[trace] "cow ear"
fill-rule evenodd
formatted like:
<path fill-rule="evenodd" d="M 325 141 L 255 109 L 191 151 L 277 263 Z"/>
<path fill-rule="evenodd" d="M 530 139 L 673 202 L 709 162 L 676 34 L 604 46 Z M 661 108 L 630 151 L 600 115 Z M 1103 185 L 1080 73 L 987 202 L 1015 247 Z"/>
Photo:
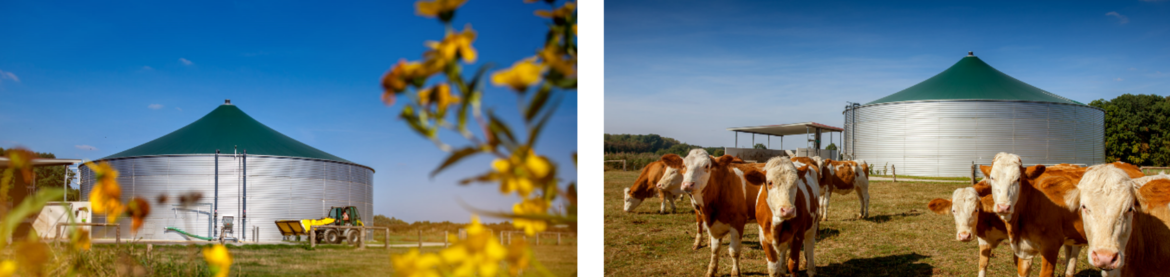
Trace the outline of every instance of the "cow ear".
<path fill-rule="evenodd" d="M 760 171 L 755 170 L 751 170 L 745 173 L 745 178 L 747 182 L 756 185 L 758 185 L 766 183 L 766 175 Z"/>
<path fill-rule="evenodd" d="M 732 158 L 731 163 L 745 163 L 745 161 L 739 157 L 735 156 L 733 156 L 733 160 Z"/>
<path fill-rule="evenodd" d="M 734 161 L 735 157 L 730 155 L 724 155 L 715 160 L 716 164 L 720 166 L 726 166 L 730 164 Z"/>
<path fill-rule="evenodd" d="M 987 177 L 991 176 L 990 171 L 991 173 L 992 167 L 988 165 L 980 165 L 979 168 L 983 176 Z"/>
<path fill-rule="evenodd" d="M 681 157 L 675 154 L 666 154 L 661 157 L 662 162 L 669 167 L 676 168 L 680 168 L 684 167 L 683 160 Z"/>
<path fill-rule="evenodd" d="M 937 198 L 928 203 L 928 208 L 932 211 L 936 213 L 941 215 L 945 215 L 950 213 L 950 207 L 952 206 L 952 202 L 949 200 Z"/>
<path fill-rule="evenodd" d="M 800 179 L 804 179 L 804 177 L 808 171 L 809 165 L 804 165 L 797 170 L 798 178 Z"/>
<path fill-rule="evenodd" d="M 989 184 L 988 184 L 986 180 L 983 180 L 973 186 L 978 196 L 981 197 L 991 194 L 991 188 Z"/>
<path fill-rule="evenodd" d="M 1024 169 L 1025 173 L 1026 174 L 1028 179 L 1035 179 L 1037 178 L 1045 172 L 1046 168 L 1044 165 L 1035 165 L 1035 166 L 1027 168 Z"/>

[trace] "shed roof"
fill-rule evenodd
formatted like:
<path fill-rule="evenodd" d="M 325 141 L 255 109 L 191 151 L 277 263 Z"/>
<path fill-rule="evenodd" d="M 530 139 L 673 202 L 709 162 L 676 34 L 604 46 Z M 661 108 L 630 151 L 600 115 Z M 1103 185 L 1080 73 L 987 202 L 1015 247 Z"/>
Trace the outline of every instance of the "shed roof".
<path fill-rule="evenodd" d="M 822 131 L 835 132 L 842 132 L 843 128 L 830 126 L 814 122 L 805 122 L 801 123 L 770 125 L 726 128 L 730 131 L 750 133 L 772 135 L 782 136 L 787 135 L 793 135 L 814 133 L 816 129 L 821 129 Z"/>
<path fill-rule="evenodd" d="M 992 67 L 972 54 L 965 57 L 944 71 L 922 82 L 898 92 L 865 104 L 865 105 L 907 101 L 934 100 L 988 100 L 1011 101 L 1046 102 L 1080 105 L 1084 104 L 1041 89 L 1016 79 Z"/>
<path fill-rule="evenodd" d="M 186 154 L 213 154 L 217 149 L 230 154 L 234 146 L 242 151 L 247 150 L 248 154 L 296 157 L 327 160 L 357 164 L 317 149 L 293 139 L 253 119 L 236 106 L 226 102 L 198 120 L 182 128 L 151 141 L 130 149 L 102 158 L 107 159 L 140 156 Z"/>

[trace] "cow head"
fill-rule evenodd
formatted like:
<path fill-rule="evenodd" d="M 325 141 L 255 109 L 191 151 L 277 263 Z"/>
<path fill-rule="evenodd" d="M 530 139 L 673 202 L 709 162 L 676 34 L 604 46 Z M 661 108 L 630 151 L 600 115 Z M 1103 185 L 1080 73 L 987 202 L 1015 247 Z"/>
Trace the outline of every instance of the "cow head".
<path fill-rule="evenodd" d="M 956 224 L 956 240 L 965 242 L 974 238 L 978 215 L 981 210 L 981 206 L 980 199 L 975 189 L 971 187 L 965 187 L 954 190 L 951 200 L 940 199 L 934 199 L 928 204 L 928 208 L 938 214 L 952 214 Z"/>
<path fill-rule="evenodd" d="M 628 187 L 623 190 L 624 200 L 624 206 L 623 210 L 626 212 L 630 212 L 644 201 L 640 199 L 633 196 L 633 193 L 629 187 Z"/>
<path fill-rule="evenodd" d="M 681 187 L 683 191 L 694 195 L 696 191 L 701 192 L 706 185 L 709 179 L 712 167 L 717 163 L 704 149 L 699 148 L 692 149 L 684 159 L 684 166 L 686 171 L 683 175 L 683 181 Z"/>
<path fill-rule="evenodd" d="M 785 220 L 790 220 L 796 216 L 796 197 L 800 192 L 798 187 L 803 180 L 805 172 L 807 172 L 808 165 L 803 166 L 804 170 L 798 170 L 790 159 L 786 157 L 775 157 L 768 160 L 764 168 L 766 180 L 765 184 L 767 205 L 772 214 L 772 226 L 780 225 Z M 808 203 L 807 196 L 806 198 L 806 204 Z"/>
<path fill-rule="evenodd" d="M 1029 170 L 1025 173 L 1026 168 L 1022 164 L 1020 157 L 1014 154 L 1000 152 L 996 155 L 991 166 L 979 166 L 987 181 L 990 183 L 994 202 L 993 210 L 1002 220 L 1010 220 L 1020 196 L 1021 183 L 1030 184 L 1030 180 L 1036 178 L 1045 171 L 1043 165 L 1039 165 L 1035 166 L 1034 170 Z"/>
<path fill-rule="evenodd" d="M 686 171 L 684 163 L 682 158 L 675 154 L 667 154 L 662 156 L 660 160 L 665 164 L 665 170 L 663 176 L 661 177 L 656 185 L 660 190 L 668 190 L 672 188 L 678 188 L 681 184 L 683 180 L 682 174 Z"/>
<path fill-rule="evenodd" d="M 1124 258 L 1125 248 L 1132 230 L 1132 224 L 1134 213 L 1138 209 L 1134 187 L 1134 183 L 1127 173 L 1111 164 L 1103 164 L 1090 167 L 1077 186 L 1079 193 L 1079 208 L 1088 242 L 1089 250 L 1088 255 L 1090 264 L 1103 270 L 1113 270 L 1121 267 L 1125 262 Z"/>

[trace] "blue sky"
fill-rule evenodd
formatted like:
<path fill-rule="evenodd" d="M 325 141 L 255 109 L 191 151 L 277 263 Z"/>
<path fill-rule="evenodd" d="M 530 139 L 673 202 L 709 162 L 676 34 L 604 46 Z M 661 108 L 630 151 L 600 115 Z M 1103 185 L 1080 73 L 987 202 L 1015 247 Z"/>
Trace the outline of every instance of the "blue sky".
<path fill-rule="evenodd" d="M 1170 1 L 1095 1 L 1091 2 L 977 1 L 732 1 L 612 1 L 606 3 L 605 133 L 659 134 L 702 146 L 733 146 L 735 135 L 724 128 L 811 121 L 842 127 L 842 111 L 847 101 L 866 103 L 910 87 L 950 67 L 970 51 L 1000 71 L 1042 89 L 1085 103 L 1128 93 L 1170 95 Z M 801 138 L 787 137 L 785 148 L 791 149 Z M 749 147 L 750 135 L 739 138 L 740 147 Z M 773 148 L 779 148 L 777 139 L 772 139 Z"/>
<path fill-rule="evenodd" d="M 484 157 L 465 161 L 433 179 L 426 177 L 447 155 L 410 130 L 396 117 L 402 106 L 386 107 L 380 101 L 380 76 L 401 58 L 420 60 L 426 40 L 441 40 L 444 29 L 436 20 L 415 16 L 414 1 L 369 1 L 339 5 L 335 3 L 274 1 L 165 3 L 154 1 L 132 2 L 96 2 L 4 1 L 0 6 L 0 114 L 0 147 L 24 146 L 39 152 L 53 152 L 59 157 L 96 159 L 140 145 L 192 123 L 228 99 L 260 122 L 295 139 L 332 154 L 376 169 L 374 212 L 411 221 L 419 220 L 468 222 L 470 213 L 458 204 L 460 200 L 480 209 L 509 210 L 517 198 L 499 195 L 497 187 L 489 185 L 462 187 L 455 181 L 486 171 L 491 159 Z M 470 22 L 479 35 L 475 43 L 480 59 L 465 72 L 489 62 L 501 68 L 534 54 L 544 40 L 545 20 L 534 16 L 532 11 L 549 7 L 520 1 L 471 1 L 455 16 L 458 29 Z M 577 180 L 570 154 L 577 150 L 577 92 L 568 92 L 536 148 L 561 166 L 561 179 Z M 491 106 L 516 128 L 521 128 L 514 92 L 489 86 L 484 106 Z M 440 134 L 458 145 L 466 142 L 451 132 Z"/>

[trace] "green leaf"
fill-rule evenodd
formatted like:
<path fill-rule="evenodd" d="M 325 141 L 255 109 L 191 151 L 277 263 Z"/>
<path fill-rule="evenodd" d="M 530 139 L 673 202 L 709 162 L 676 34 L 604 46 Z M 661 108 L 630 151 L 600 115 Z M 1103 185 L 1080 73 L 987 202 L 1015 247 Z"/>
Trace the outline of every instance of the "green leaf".
<path fill-rule="evenodd" d="M 525 122 L 531 122 L 534 117 L 539 114 L 549 99 L 551 95 L 551 87 L 546 83 L 541 86 L 528 105 L 525 112 Z"/>
<path fill-rule="evenodd" d="M 489 124 L 489 129 L 496 138 L 500 139 L 500 141 L 504 143 L 510 145 L 514 145 L 518 143 L 510 128 L 497 117 L 495 116 L 494 112 L 489 110 L 488 114 Z M 505 137 L 507 140 L 503 140 Z M 503 135 L 502 137 L 499 135 Z"/>
<path fill-rule="evenodd" d="M 430 177 L 432 178 L 441 171 L 463 159 L 479 152 L 477 148 L 469 147 L 465 147 L 452 152 L 450 156 L 437 168 L 431 172 Z"/>

